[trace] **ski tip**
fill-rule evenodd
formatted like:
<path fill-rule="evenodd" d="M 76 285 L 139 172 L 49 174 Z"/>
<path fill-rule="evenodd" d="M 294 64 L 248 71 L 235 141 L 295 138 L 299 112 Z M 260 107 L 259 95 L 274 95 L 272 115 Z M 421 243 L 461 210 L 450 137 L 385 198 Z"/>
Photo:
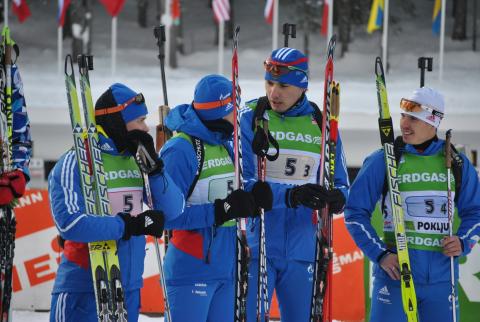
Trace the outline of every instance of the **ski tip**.
<path fill-rule="evenodd" d="M 335 50 L 336 42 L 336 34 L 333 34 L 330 39 L 329 42 L 327 52 L 327 56 L 333 56 L 334 50 Z"/>
<path fill-rule="evenodd" d="M 383 64 L 381 58 L 377 56 L 375 62 L 375 72 L 376 76 L 384 75 L 384 71 Z"/>
<path fill-rule="evenodd" d="M 66 76 L 69 76 L 73 74 L 74 73 L 73 62 L 72 56 L 69 54 L 68 53 L 65 57 L 65 65 L 64 72 Z M 70 73 L 68 70 L 70 66 Z"/>
<path fill-rule="evenodd" d="M 449 139 L 451 138 L 452 129 L 448 129 L 446 132 L 446 138 Z"/>

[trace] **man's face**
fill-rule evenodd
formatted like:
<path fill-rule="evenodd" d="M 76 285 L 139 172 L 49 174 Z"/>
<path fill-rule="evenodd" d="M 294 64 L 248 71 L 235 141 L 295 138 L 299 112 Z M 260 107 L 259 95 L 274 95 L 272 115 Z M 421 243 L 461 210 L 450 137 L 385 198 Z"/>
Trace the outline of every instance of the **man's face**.
<path fill-rule="evenodd" d="M 273 110 L 278 113 L 284 113 L 294 105 L 298 100 L 301 96 L 305 90 L 299 87 L 291 85 L 268 80 L 265 80 L 265 88 L 268 99 Z"/>
<path fill-rule="evenodd" d="M 415 145 L 420 144 L 434 137 L 436 133 L 436 128 L 433 126 L 425 122 L 410 115 L 401 113 L 400 127 L 401 131 L 403 140 L 405 143 Z"/>
<path fill-rule="evenodd" d="M 148 132 L 149 130 L 149 128 L 145 121 L 146 120 L 146 116 L 141 116 L 136 119 L 131 121 L 126 124 L 126 127 L 127 131 L 138 130 L 145 131 L 143 132 Z"/>

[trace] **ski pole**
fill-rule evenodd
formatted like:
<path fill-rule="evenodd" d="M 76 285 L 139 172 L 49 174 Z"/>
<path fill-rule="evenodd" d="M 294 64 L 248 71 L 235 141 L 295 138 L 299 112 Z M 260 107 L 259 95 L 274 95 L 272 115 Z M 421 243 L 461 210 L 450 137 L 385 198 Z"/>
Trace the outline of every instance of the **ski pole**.
<path fill-rule="evenodd" d="M 140 143 L 138 147 L 136 155 L 136 159 L 141 169 L 142 174 L 144 182 L 144 186 L 147 199 L 147 205 L 150 209 L 154 209 L 153 206 L 153 200 L 150 186 L 149 181 L 148 173 L 153 170 L 153 168 L 155 161 L 150 158 L 144 146 Z M 159 269 L 159 273 L 160 277 L 159 282 L 162 288 L 164 300 L 164 314 L 169 322 L 172 322 L 171 313 L 167 293 L 167 289 L 165 281 L 165 276 L 163 268 L 163 259 L 161 255 L 158 239 L 154 236 L 154 243 L 156 255 L 157 262 Z"/>
<path fill-rule="evenodd" d="M 285 23 L 284 22 L 283 27 L 284 43 L 284 47 L 288 47 L 288 41 L 290 35 L 291 37 L 292 38 L 296 38 L 296 26 L 295 24 Z"/>
<path fill-rule="evenodd" d="M 447 197 L 449 229 L 449 237 L 453 237 L 453 209 L 452 194 L 451 181 L 452 173 L 451 175 L 452 162 L 451 139 L 451 134 L 452 130 L 450 129 L 446 132 L 445 149 L 445 156 L 447 172 Z M 456 322 L 456 295 L 455 284 L 454 257 L 450 255 L 450 267 L 451 287 L 451 291 L 452 315 L 452 321 Z"/>
<path fill-rule="evenodd" d="M 425 69 L 430 72 L 433 70 L 433 66 L 432 68 L 433 62 L 433 58 L 431 57 L 419 57 L 418 60 L 418 67 L 420 70 L 420 87 L 424 87 Z"/>
<path fill-rule="evenodd" d="M 234 322 L 246 322 L 246 300 L 248 281 L 248 252 L 246 238 L 246 227 L 244 219 L 238 218 L 237 223 L 236 248 L 236 275 L 234 312 Z M 240 27 L 236 26 L 233 37 L 232 60 L 232 99 L 234 106 L 233 112 L 235 121 L 234 124 L 234 157 L 235 179 L 235 186 L 237 190 L 243 188 L 242 174 L 243 174 L 242 156 L 240 122 L 240 114 L 239 112 L 241 99 L 240 94 L 240 87 L 238 81 L 238 43 Z"/>

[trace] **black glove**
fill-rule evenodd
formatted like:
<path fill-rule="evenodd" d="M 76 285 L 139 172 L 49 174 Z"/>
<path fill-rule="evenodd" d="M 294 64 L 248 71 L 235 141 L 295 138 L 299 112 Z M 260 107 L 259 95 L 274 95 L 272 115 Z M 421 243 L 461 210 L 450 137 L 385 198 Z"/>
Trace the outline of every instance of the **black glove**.
<path fill-rule="evenodd" d="M 336 214 L 340 213 L 343 209 L 345 204 L 345 198 L 343 193 L 339 189 L 335 188 L 335 189 L 328 191 L 328 198 L 329 210 L 330 214 Z"/>
<path fill-rule="evenodd" d="M 216 199 L 214 204 L 215 210 L 215 223 L 218 227 L 229 220 L 237 218 L 242 218 L 253 217 L 258 215 L 257 208 L 253 194 L 240 189 L 234 191 L 224 199 Z"/>
<path fill-rule="evenodd" d="M 142 171 L 147 173 L 150 175 L 154 175 L 161 172 L 163 168 L 163 161 L 159 158 L 157 153 L 155 149 L 154 142 L 152 136 L 147 132 L 140 130 L 133 130 L 128 132 L 127 133 L 127 140 L 126 144 L 128 150 L 132 155 L 137 157 L 137 151 L 140 144 L 145 148 L 146 159 L 150 159 L 152 162 L 147 162 L 144 160 L 136 158 Z"/>
<path fill-rule="evenodd" d="M 254 185 L 252 190 L 251 192 L 254 198 L 257 207 L 263 208 L 265 210 L 263 211 L 268 211 L 272 209 L 273 203 L 273 194 L 269 184 L 265 182 L 259 181 L 257 181 Z"/>
<path fill-rule="evenodd" d="M 308 183 L 300 186 L 296 186 L 287 190 L 286 195 L 286 203 L 289 208 L 295 208 L 301 205 L 305 206 L 309 208 L 317 210 L 322 209 L 329 200 L 329 193 L 324 187 L 317 184 Z"/>
<path fill-rule="evenodd" d="M 148 210 L 141 213 L 136 216 L 132 216 L 128 213 L 119 213 L 118 215 L 124 220 L 125 224 L 125 231 L 122 239 L 128 240 L 131 236 L 150 235 L 159 238 L 162 236 L 164 227 L 164 214 L 160 211 L 152 210 Z"/>

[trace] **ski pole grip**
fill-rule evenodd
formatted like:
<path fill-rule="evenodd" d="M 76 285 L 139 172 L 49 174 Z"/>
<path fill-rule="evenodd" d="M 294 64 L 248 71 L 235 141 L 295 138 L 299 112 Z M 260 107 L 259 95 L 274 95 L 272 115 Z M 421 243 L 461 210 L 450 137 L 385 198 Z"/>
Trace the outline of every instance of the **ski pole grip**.
<path fill-rule="evenodd" d="M 446 167 L 447 169 L 451 169 L 452 163 L 451 138 L 451 134 L 452 130 L 450 129 L 446 132 L 445 149 L 445 153 Z"/>
<path fill-rule="evenodd" d="M 7 43 L 5 47 L 4 61 L 5 65 L 10 65 L 12 62 L 11 55 L 11 51 L 12 47 L 11 44 Z"/>

